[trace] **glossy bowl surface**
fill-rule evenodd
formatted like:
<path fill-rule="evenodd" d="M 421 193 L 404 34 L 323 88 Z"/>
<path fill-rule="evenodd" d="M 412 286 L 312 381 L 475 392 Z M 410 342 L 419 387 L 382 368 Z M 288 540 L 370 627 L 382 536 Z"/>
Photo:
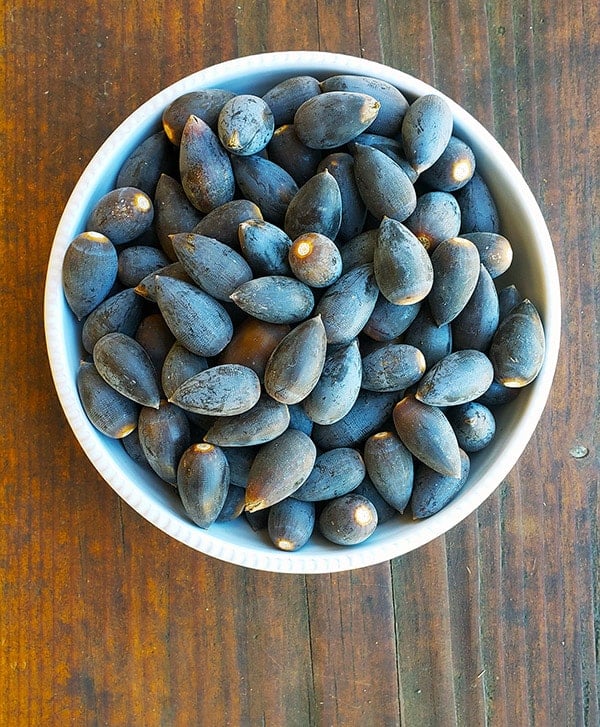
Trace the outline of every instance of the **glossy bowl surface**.
<path fill-rule="evenodd" d="M 556 261 L 551 239 L 539 207 L 518 169 L 489 132 L 461 107 L 445 96 L 454 113 L 454 133 L 468 142 L 476 153 L 477 167 L 493 193 L 500 214 L 502 231 L 514 246 L 514 260 L 502 283 L 513 283 L 536 304 L 544 324 L 547 348 L 545 362 L 538 378 L 511 403 L 498 410 L 496 438 L 483 452 L 473 456 L 470 479 L 461 493 L 439 513 L 421 522 L 400 517 L 379 526 L 373 536 L 362 544 L 350 547 L 336 546 L 318 537 L 293 554 L 276 550 L 264 534 L 256 533 L 243 521 L 212 525 L 207 531 L 196 527 L 186 516 L 175 490 L 148 474 L 130 459 L 120 442 L 105 438 L 90 424 L 82 408 L 76 388 L 76 376 L 81 357 L 80 327 L 66 304 L 62 289 L 62 261 L 70 241 L 81 231 L 95 201 L 113 187 L 121 164 L 140 142 L 159 128 L 163 109 L 178 96 L 196 89 L 216 87 L 260 95 L 288 76 L 307 74 L 321 79 L 334 74 L 348 73 L 375 76 L 396 85 L 410 99 L 437 90 L 410 75 L 374 62 L 345 55 L 308 51 L 259 54 L 222 63 L 189 75 L 158 93 L 126 118 L 98 150 L 79 179 L 64 210 L 53 243 L 47 273 L 44 308 L 46 341 L 51 369 L 58 396 L 72 430 L 91 463 L 118 495 L 151 523 L 179 541 L 210 556 L 242 566 L 274 572 L 316 573 L 341 571 L 376 564 L 401 555 L 419 547 L 446 532 L 474 511 L 499 485 L 513 468 L 535 430 L 549 395 L 558 356 L 560 333 L 560 292 Z"/>

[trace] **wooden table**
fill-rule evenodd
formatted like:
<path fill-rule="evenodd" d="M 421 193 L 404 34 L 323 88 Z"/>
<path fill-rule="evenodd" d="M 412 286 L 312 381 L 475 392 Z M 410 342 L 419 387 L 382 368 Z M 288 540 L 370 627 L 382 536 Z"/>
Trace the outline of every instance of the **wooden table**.
<path fill-rule="evenodd" d="M 1 26 L 1 240 L 4 270 L 0 299 L 3 395 L 0 402 L 2 446 L 0 503 L 0 725 L 30 725 L 330 726 L 562 726 L 599 724 L 598 435 L 599 265 L 600 19 L 597 2 L 441 0 L 397 2 L 382 0 L 297 2 L 201 0 L 177 2 L 27 3 L 17 0 L 3 5 Z M 53 389 L 43 341 L 42 298 L 47 259 L 61 211 L 77 179 L 99 144 L 126 115 L 165 85 L 210 64 L 250 53 L 286 49 L 319 49 L 363 56 L 407 71 L 437 86 L 464 106 L 492 131 L 522 170 L 542 208 L 555 244 L 562 282 L 564 337 L 553 393 L 535 435 L 515 469 L 492 497 L 453 531 L 415 552 L 379 566 L 328 576 L 269 575 L 218 562 L 170 539 L 121 502 L 86 460 L 66 422 Z"/>

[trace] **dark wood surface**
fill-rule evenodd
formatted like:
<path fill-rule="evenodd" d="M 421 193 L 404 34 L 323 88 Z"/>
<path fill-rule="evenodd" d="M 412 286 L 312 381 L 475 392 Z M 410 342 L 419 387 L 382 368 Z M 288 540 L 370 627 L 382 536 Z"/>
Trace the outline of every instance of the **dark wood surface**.
<path fill-rule="evenodd" d="M 0 32 L 1 244 L 4 274 L 0 294 L 2 324 L 0 422 L 3 449 L 0 467 L 0 725 L 321 726 L 567 726 L 599 724 L 598 436 L 599 278 L 600 19 L 597 0 L 569 3 L 552 0 L 309 1 L 58 2 L 16 2 L 2 5 Z M 166 84 L 202 67 L 241 55 L 281 49 L 319 49 L 359 55 L 403 69 L 437 86 L 473 113 L 496 136 L 522 170 L 540 204 L 555 243 L 564 303 L 563 343 L 553 393 L 537 430 L 518 465 L 488 502 L 447 535 L 402 558 L 356 572 L 307 577 L 254 572 L 208 558 L 167 537 L 122 503 L 90 466 L 71 433 L 54 392 L 44 349 L 42 306 L 45 266 L 61 211 L 77 179 L 98 146 L 127 114 Z"/>

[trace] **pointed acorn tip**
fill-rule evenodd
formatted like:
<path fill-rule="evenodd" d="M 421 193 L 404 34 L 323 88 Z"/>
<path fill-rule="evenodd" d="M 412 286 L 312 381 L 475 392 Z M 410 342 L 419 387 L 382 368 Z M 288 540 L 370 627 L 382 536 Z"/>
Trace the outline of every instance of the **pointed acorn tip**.
<path fill-rule="evenodd" d="M 267 506 L 264 500 L 250 500 L 245 503 L 245 510 L 249 512 L 255 512 L 263 509 Z"/>

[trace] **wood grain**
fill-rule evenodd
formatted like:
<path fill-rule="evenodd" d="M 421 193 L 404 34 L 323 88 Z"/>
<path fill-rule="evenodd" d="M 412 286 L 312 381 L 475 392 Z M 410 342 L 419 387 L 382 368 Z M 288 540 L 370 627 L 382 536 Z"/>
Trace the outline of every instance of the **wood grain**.
<path fill-rule="evenodd" d="M 600 640 L 598 400 L 599 322 L 600 97 L 596 89 L 600 54 L 600 7 L 590 0 L 572 4 L 540 0 L 472 0 L 246 1 L 65 3 L 5 3 L 0 24 L 1 243 L 5 268 L 0 294 L 2 325 L 0 423 L 4 450 L 0 470 L 0 727 L 49 725 L 232 726 L 446 726 L 598 725 L 598 650 Z M 319 49 L 364 56 L 413 73 L 452 96 L 492 131 L 520 168 L 540 204 L 555 243 L 564 305 L 563 342 L 553 392 L 538 428 L 516 468 L 480 509 L 443 537 L 402 558 L 367 569 L 328 576 L 282 576 L 246 570 L 208 558 L 168 538 L 121 502 L 90 466 L 69 429 L 54 392 L 44 347 L 42 307 L 46 263 L 61 211 L 79 175 L 101 142 L 132 110 L 164 86 L 202 67 L 241 55 L 287 49 Z"/>
<path fill-rule="evenodd" d="M 394 634 L 393 592 L 391 587 L 389 562 L 371 568 L 327 576 L 306 576 L 307 602 L 310 625 L 313 689 L 315 694 L 315 711 L 311 724 L 378 724 L 399 725 L 399 691 L 398 672 L 395 653 L 388 639 Z"/>

